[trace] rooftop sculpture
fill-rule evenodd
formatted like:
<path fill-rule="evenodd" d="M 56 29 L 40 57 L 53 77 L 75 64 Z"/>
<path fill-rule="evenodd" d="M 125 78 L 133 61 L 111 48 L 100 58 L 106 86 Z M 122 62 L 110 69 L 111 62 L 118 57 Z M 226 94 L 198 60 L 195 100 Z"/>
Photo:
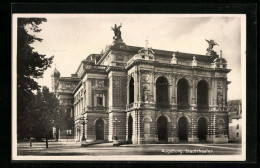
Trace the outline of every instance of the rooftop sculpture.
<path fill-rule="evenodd" d="M 114 35 L 113 39 L 116 40 L 122 40 L 121 35 L 121 33 L 120 28 L 122 27 L 122 23 L 120 23 L 120 26 L 116 26 L 118 25 L 116 23 L 114 27 L 112 27 L 110 28 L 114 31 Z"/>
<path fill-rule="evenodd" d="M 215 41 L 211 39 L 209 40 L 205 39 L 206 42 L 207 40 L 209 47 L 205 50 L 207 51 L 206 55 L 211 56 L 211 59 L 214 60 L 214 59 L 219 57 L 218 56 L 217 54 L 213 49 L 214 46 L 217 45 L 219 46 Z"/>

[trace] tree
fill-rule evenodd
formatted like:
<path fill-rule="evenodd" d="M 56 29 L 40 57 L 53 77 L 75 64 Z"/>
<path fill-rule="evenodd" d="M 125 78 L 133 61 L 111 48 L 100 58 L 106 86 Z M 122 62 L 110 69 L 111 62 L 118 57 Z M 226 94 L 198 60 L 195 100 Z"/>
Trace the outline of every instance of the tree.
<path fill-rule="evenodd" d="M 56 125 L 57 119 L 59 115 L 61 108 L 61 104 L 60 106 L 59 101 L 56 97 L 54 93 L 50 93 L 48 88 L 46 87 L 42 87 L 42 91 L 38 91 L 34 98 L 30 103 L 30 105 L 28 105 L 28 110 L 26 114 L 30 115 L 25 119 L 26 123 L 24 126 L 29 132 L 30 136 L 37 138 L 35 139 L 40 139 L 45 138 L 46 142 L 46 148 L 48 148 L 48 140 L 52 135 L 52 128 Z"/>
<path fill-rule="evenodd" d="M 48 139 L 50 135 L 49 134 L 50 130 L 52 130 L 52 129 L 55 124 L 55 120 L 58 113 L 61 108 L 59 102 L 54 93 L 50 93 L 48 88 L 47 87 L 43 87 L 42 90 L 42 94 L 43 100 L 41 114 L 42 114 L 40 120 L 41 118 L 41 125 L 42 125 L 44 129 L 43 134 L 45 136 L 46 142 L 46 148 L 48 148 Z"/>
<path fill-rule="evenodd" d="M 39 87 L 38 83 L 33 79 L 42 77 L 45 70 L 50 67 L 53 59 L 53 56 L 49 58 L 45 58 L 46 56 L 40 54 L 33 49 L 30 45 L 37 41 L 41 42 L 42 39 L 28 33 L 28 29 L 29 30 L 36 34 L 42 30 L 37 26 L 44 22 L 48 21 L 44 18 L 18 18 L 17 43 L 17 114 L 18 118 L 17 123 L 18 138 L 24 138 L 28 137 L 28 130 L 24 127 L 26 120 L 30 120 L 30 114 L 28 111 L 28 106 L 34 97 L 33 91 L 39 90 L 40 86 Z"/>

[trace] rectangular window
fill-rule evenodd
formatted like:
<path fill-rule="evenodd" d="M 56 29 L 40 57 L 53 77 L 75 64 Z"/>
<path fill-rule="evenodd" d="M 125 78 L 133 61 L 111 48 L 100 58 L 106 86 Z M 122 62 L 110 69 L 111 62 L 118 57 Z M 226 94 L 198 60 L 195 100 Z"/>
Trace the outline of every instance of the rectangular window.
<path fill-rule="evenodd" d="M 97 106 L 103 106 L 103 98 L 102 94 L 98 94 L 97 97 Z"/>
<path fill-rule="evenodd" d="M 237 137 L 239 137 L 239 133 L 237 133 Z"/>
<path fill-rule="evenodd" d="M 237 124 L 237 129 L 239 129 L 239 124 Z"/>

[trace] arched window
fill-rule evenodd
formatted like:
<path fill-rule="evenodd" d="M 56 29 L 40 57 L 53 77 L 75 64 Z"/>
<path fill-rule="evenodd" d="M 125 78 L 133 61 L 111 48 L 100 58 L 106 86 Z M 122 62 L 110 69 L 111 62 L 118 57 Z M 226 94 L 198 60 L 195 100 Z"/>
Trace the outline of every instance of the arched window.
<path fill-rule="evenodd" d="M 166 78 L 162 76 L 160 77 L 156 80 L 156 106 L 160 108 L 164 108 L 168 107 L 169 103 L 168 98 L 168 82 Z"/>
<path fill-rule="evenodd" d="M 132 76 L 129 82 L 129 104 L 133 103 L 134 101 L 134 80 Z"/>
<path fill-rule="evenodd" d="M 179 80 L 177 86 L 177 105 L 178 109 L 188 109 L 189 107 L 189 99 L 188 101 L 189 93 L 189 88 L 188 81 L 184 78 L 183 78 Z"/>
<path fill-rule="evenodd" d="M 208 85 L 206 81 L 204 80 L 202 80 L 198 82 L 197 87 L 197 109 L 200 110 L 208 110 Z"/>

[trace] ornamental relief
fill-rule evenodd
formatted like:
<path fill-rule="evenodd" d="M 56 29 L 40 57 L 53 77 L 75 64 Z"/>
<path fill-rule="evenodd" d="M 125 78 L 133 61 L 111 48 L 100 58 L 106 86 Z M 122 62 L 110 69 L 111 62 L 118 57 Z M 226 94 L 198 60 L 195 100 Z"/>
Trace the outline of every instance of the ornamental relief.
<path fill-rule="evenodd" d="M 170 83 L 172 79 L 172 74 L 170 73 L 158 72 L 154 72 L 154 78 L 156 79 L 161 76 L 163 76 L 167 78 Z"/>
<path fill-rule="evenodd" d="M 146 90 L 148 90 L 149 92 L 150 88 L 150 85 L 148 84 L 143 84 L 142 87 L 143 91 Z"/>
<path fill-rule="evenodd" d="M 144 102 L 148 102 L 150 97 L 149 91 L 148 90 L 144 90 Z"/>
<path fill-rule="evenodd" d="M 193 83 L 197 88 L 197 85 L 199 81 L 204 80 L 208 83 L 209 88 L 211 88 L 212 84 L 211 86 L 212 79 L 210 77 L 206 77 L 194 76 L 193 79 Z"/>
<path fill-rule="evenodd" d="M 223 99 L 224 101 L 223 96 L 222 90 L 218 90 L 217 93 L 217 105 L 219 106 L 223 106 L 224 104 Z"/>
<path fill-rule="evenodd" d="M 217 88 L 220 89 L 224 86 L 222 86 L 222 81 L 217 81 Z"/>
<path fill-rule="evenodd" d="M 142 80 L 143 83 L 150 83 L 150 76 L 148 75 L 143 75 Z"/>
<path fill-rule="evenodd" d="M 116 57 L 116 61 L 124 61 L 124 56 L 122 55 L 117 55 Z"/>
<path fill-rule="evenodd" d="M 153 72 L 149 70 L 140 70 L 140 72 L 144 75 L 145 74 L 149 74 L 147 75 L 152 74 L 153 74 Z"/>
<path fill-rule="evenodd" d="M 176 81 L 176 85 L 177 85 L 179 80 L 182 78 L 184 78 L 188 80 L 189 85 L 192 84 L 192 77 L 190 75 L 178 74 L 179 75 L 175 76 Z"/>

